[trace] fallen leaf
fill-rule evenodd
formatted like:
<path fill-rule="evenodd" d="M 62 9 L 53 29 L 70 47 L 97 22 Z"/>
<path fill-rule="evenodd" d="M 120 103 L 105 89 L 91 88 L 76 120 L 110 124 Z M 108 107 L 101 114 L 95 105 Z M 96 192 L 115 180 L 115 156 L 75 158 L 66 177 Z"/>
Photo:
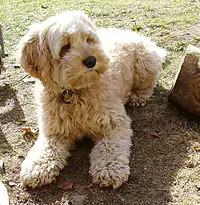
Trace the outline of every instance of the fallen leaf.
<path fill-rule="evenodd" d="M 19 129 L 19 130 L 25 132 L 23 135 L 23 136 L 26 141 L 35 140 L 39 133 L 39 130 L 37 129 L 32 128 L 28 127 L 22 127 L 20 128 Z"/>
<path fill-rule="evenodd" d="M 58 185 L 58 188 L 65 190 L 68 189 L 72 189 L 74 184 L 75 183 L 71 180 L 67 180 L 63 182 Z"/>
<path fill-rule="evenodd" d="M 1 198 L 0 204 L 3 205 L 9 205 L 9 198 L 8 194 L 7 189 L 4 184 L 0 181 L 0 200 Z"/>

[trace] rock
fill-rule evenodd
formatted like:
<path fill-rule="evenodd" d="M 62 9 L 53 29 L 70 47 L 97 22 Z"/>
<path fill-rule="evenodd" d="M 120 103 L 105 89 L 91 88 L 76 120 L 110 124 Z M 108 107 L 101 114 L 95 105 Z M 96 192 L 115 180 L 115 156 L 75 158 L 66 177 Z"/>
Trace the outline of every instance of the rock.
<path fill-rule="evenodd" d="M 190 45 L 187 50 L 187 52 L 184 58 L 184 60 L 180 68 L 175 84 L 172 89 L 170 94 L 168 97 L 169 102 L 170 102 L 174 103 L 190 113 L 191 113 L 196 116 L 200 117 L 200 69 L 199 65 L 200 57 L 200 49 Z"/>
<path fill-rule="evenodd" d="M 85 195 L 71 195 L 69 198 L 69 199 L 71 203 L 69 204 L 74 205 L 84 205 L 84 202 L 87 196 L 88 195 L 83 194 Z"/>
<path fill-rule="evenodd" d="M 3 183 L 1 181 L 0 184 L 0 204 L 3 205 L 9 205 L 9 198 L 8 194 L 7 189 Z"/>
<path fill-rule="evenodd" d="M 16 185 L 16 183 L 11 181 L 8 182 L 10 183 L 8 183 L 10 187 L 12 187 Z"/>

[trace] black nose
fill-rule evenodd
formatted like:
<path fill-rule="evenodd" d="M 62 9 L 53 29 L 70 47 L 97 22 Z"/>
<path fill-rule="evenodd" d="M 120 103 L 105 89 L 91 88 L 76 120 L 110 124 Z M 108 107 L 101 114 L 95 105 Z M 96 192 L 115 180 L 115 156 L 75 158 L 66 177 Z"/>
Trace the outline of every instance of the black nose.
<path fill-rule="evenodd" d="M 96 64 L 96 57 L 94 56 L 88 56 L 87 58 L 82 61 L 84 65 L 88 68 L 93 68 Z"/>

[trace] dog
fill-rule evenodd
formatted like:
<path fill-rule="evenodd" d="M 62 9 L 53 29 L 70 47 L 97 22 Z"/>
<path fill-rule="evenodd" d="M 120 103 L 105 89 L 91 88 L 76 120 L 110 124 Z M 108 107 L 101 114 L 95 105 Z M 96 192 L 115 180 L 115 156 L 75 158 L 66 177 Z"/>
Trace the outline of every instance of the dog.
<path fill-rule="evenodd" d="M 107 28 L 97 29 L 85 13 L 81 11 L 68 11 L 63 13 L 55 15 L 40 23 L 33 24 L 27 33 L 21 40 L 19 44 L 19 62 L 25 71 L 40 82 L 40 89 L 36 89 L 39 112 L 38 122 L 40 132 L 37 140 L 29 152 L 22 164 L 20 175 L 20 180 L 24 186 L 37 187 L 53 182 L 59 174 L 60 170 L 67 164 L 67 160 L 70 156 L 70 148 L 77 139 L 84 135 L 88 135 L 95 143 L 90 155 L 90 173 L 94 183 L 98 183 L 100 187 L 110 187 L 117 188 L 127 181 L 130 173 L 129 160 L 130 155 L 132 130 L 130 126 L 131 120 L 127 114 L 124 105 L 128 103 L 133 106 L 143 106 L 151 97 L 165 58 L 165 53 L 164 49 L 160 48 L 148 38 L 137 34 L 131 31 L 112 28 Z"/>

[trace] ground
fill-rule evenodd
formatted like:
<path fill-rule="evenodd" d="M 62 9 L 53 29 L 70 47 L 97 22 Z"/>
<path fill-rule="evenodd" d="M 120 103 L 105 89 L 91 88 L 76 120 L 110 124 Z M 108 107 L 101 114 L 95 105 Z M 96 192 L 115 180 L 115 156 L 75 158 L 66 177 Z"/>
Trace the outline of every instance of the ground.
<path fill-rule="evenodd" d="M 200 5 L 199 0 L 165 0 L 161 1 L 149 0 L 140 1 L 122 0 L 87 0 L 83 1 L 63 0 L 52 1 L 46 0 L 31 1 L 21 0 L 2 0 L 0 7 L 1 25 L 2 23 L 7 56 L 4 60 L 4 69 L 0 76 L 0 160 L 4 165 L 4 171 L 1 167 L 0 179 L 7 187 L 10 199 L 10 204 L 35 205 L 83 204 L 92 205 L 105 205 L 109 204 L 120 205 L 195 205 L 200 204 L 200 123 L 168 103 L 167 97 L 172 86 L 179 68 L 180 61 L 184 54 L 187 45 L 192 44 L 200 47 L 200 18 L 199 13 Z M 89 165 L 89 154 L 93 145 L 89 139 L 81 140 L 73 149 L 69 164 L 61 173 L 55 183 L 34 190 L 21 187 L 19 179 L 20 165 L 33 143 L 34 139 L 25 140 L 21 131 L 20 127 L 30 127 L 37 128 L 36 111 L 32 90 L 34 82 L 16 63 L 16 47 L 20 38 L 24 35 L 29 25 L 35 22 L 43 20 L 48 16 L 68 9 L 75 9 L 84 10 L 95 21 L 98 26 L 107 26 L 131 29 L 151 37 L 157 43 L 168 51 L 168 56 L 162 73 L 151 101 L 143 108 L 132 108 L 127 106 L 127 111 L 132 119 L 132 127 L 134 134 L 132 138 L 131 169 L 130 180 L 117 190 L 106 188 L 101 189 L 95 185 L 90 186 L 92 181 L 88 173 Z"/>

